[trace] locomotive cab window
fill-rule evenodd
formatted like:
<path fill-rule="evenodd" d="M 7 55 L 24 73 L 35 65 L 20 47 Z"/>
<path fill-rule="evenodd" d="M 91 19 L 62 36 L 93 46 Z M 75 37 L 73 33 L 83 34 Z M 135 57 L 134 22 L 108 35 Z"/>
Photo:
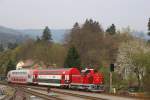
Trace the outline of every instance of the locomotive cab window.
<path fill-rule="evenodd" d="M 82 76 L 85 76 L 90 73 L 90 70 L 86 70 L 80 74 L 84 75 Z"/>
<path fill-rule="evenodd" d="M 90 70 L 86 70 L 85 72 L 86 76 L 89 72 L 90 74 Z"/>

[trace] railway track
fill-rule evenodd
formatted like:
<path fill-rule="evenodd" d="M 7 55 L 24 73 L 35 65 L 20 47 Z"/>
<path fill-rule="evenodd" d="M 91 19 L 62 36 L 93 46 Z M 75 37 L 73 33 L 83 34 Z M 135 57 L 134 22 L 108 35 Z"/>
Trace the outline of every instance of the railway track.
<path fill-rule="evenodd" d="M 133 98 L 122 96 L 117 96 L 106 94 L 93 93 L 85 92 L 75 91 L 63 89 L 51 89 L 52 92 L 59 94 L 63 94 L 65 96 L 70 96 L 74 97 L 83 98 L 87 100 L 138 100 L 140 99 L 145 100 L 142 98 Z M 45 91 L 46 95 L 45 93 L 45 98 L 47 95 L 46 96 L 47 92 L 47 87 L 39 86 L 22 85 L 19 86 L 24 87 L 26 87 L 24 88 L 29 90 L 31 89 L 36 90 L 39 91 Z M 57 99 L 47 99 L 50 100 L 59 100 Z M 41 95 L 39 93 L 35 93 L 35 95 L 37 94 Z M 34 92 L 31 90 L 32 92 L 29 93 L 31 94 Z M 64 100 L 66 99 L 62 99 L 60 98 L 58 99 Z M 117 98 L 118 99 L 113 99 L 113 98 Z M 90 95 L 87 95 L 88 94 Z"/>
<path fill-rule="evenodd" d="M 31 94 L 46 100 L 66 100 L 61 98 L 60 97 L 50 96 L 47 94 L 45 94 L 41 92 L 40 91 L 47 91 L 47 89 L 42 87 L 31 86 L 23 85 L 17 85 L 11 84 L 3 83 L 1 84 L 12 86 L 10 87 L 14 87 L 18 88 L 19 87 L 20 88 L 25 92 L 29 94 Z M 81 98 L 84 100 L 108 100 L 106 99 L 99 98 L 97 97 L 87 96 L 79 94 L 64 92 L 56 90 L 52 90 L 52 92 L 59 94 L 63 94 L 65 96 L 70 96 L 74 97 Z M 40 90 L 38 91 L 40 92 L 34 91 L 35 90 Z"/>
<path fill-rule="evenodd" d="M 66 92 L 62 91 L 64 92 L 56 90 L 50 90 L 53 92 L 58 94 L 62 94 L 67 96 L 71 96 L 81 98 L 89 100 L 108 100 L 106 99 L 101 98 L 97 97 L 94 97 L 85 95 L 72 93 L 70 92 L 71 93 Z M 42 87 L 28 86 L 25 87 L 28 88 L 29 88 L 37 90 L 47 91 L 47 89 Z"/>
<path fill-rule="evenodd" d="M 19 89 L 28 94 L 30 94 L 38 97 L 45 100 L 65 100 L 57 97 L 51 96 L 50 96 L 47 94 L 45 94 L 31 90 L 27 88 L 25 88 L 27 87 L 23 85 L 9 84 L 4 82 L 0 82 L 0 84 L 1 84 L 15 88 L 16 90 Z"/>
<path fill-rule="evenodd" d="M 105 94 L 93 93 L 87 92 L 73 91 L 75 93 L 72 93 L 72 90 L 60 89 L 52 89 L 53 92 L 58 93 L 59 93 L 72 96 L 77 96 L 78 97 L 87 99 L 92 100 L 138 100 L 140 99 L 138 98 L 131 97 L 119 96 L 109 94 Z M 47 89 L 48 88 L 44 87 L 39 86 L 41 87 L 33 86 L 26 86 L 29 88 L 33 88 L 38 90 L 42 90 L 46 91 Z M 143 100 L 143 98 L 142 98 L 139 100 Z M 82 94 L 83 93 L 85 94 Z M 87 95 L 88 94 L 90 95 Z"/>
<path fill-rule="evenodd" d="M 49 96 L 49 95 L 38 92 L 25 88 L 22 88 L 25 93 L 31 94 L 35 96 L 39 97 L 46 100 L 63 100 L 65 99 L 57 98 L 59 97 Z"/>

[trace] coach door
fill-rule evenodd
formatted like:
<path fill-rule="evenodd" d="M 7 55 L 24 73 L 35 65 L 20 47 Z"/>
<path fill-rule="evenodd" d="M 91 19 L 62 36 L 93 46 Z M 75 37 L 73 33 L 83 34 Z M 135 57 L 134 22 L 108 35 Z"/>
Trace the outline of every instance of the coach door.
<path fill-rule="evenodd" d="M 33 81 L 33 76 L 31 72 L 27 72 L 28 77 L 27 75 L 28 79 L 27 77 L 29 83 L 32 83 Z"/>
<path fill-rule="evenodd" d="M 66 75 L 62 74 L 62 84 L 65 84 L 65 76 Z"/>
<path fill-rule="evenodd" d="M 65 83 L 67 83 L 68 85 L 69 81 L 69 75 L 65 75 Z"/>

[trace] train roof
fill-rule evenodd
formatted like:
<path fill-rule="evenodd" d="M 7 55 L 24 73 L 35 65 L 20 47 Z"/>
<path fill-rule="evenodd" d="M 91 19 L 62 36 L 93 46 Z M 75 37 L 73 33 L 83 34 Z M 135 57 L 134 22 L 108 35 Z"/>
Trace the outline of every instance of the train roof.
<path fill-rule="evenodd" d="M 80 71 L 76 68 L 49 68 L 51 69 L 46 69 L 38 70 L 39 74 L 71 74 L 73 72 L 78 72 Z"/>
<path fill-rule="evenodd" d="M 48 68 L 48 70 L 68 70 L 75 69 L 77 68 Z"/>
<path fill-rule="evenodd" d="M 28 72 L 33 70 L 27 69 L 22 69 L 20 70 L 11 70 L 8 72 Z"/>

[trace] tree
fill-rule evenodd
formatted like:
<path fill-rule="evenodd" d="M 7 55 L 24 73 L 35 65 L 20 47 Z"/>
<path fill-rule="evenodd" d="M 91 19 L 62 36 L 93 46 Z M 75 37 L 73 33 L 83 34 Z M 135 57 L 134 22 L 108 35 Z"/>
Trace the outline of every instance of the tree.
<path fill-rule="evenodd" d="M 150 19 L 149 17 L 148 28 L 148 34 L 150 37 Z"/>
<path fill-rule="evenodd" d="M 14 62 L 11 60 L 9 60 L 7 66 L 5 74 L 7 75 L 7 73 L 11 70 L 15 70 L 16 69 L 16 65 L 15 62 Z"/>
<path fill-rule="evenodd" d="M 150 93 L 150 85 L 149 87 L 150 83 L 150 67 L 148 65 L 146 68 L 146 71 L 143 82 L 144 84 L 143 83 L 144 86 L 144 90 L 149 94 L 147 94 L 149 97 Z M 149 60 L 150 58 L 150 52 L 149 54 Z M 150 65 L 150 64 L 149 63 L 149 65 Z"/>
<path fill-rule="evenodd" d="M 80 26 L 79 26 L 78 22 L 76 22 L 73 27 L 72 30 L 72 32 L 76 33 L 75 32 L 80 30 Z"/>
<path fill-rule="evenodd" d="M 42 37 L 41 37 L 43 41 L 52 41 L 52 38 L 50 28 L 49 30 L 48 26 L 46 26 L 43 32 L 43 33 Z"/>
<path fill-rule="evenodd" d="M 67 68 L 75 67 L 79 69 L 80 69 L 81 61 L 80 62 L 80 57 L 75 47 L 73 46 L 69 48 L 67 56 L 64 63 L 64 67 Z"/>
<path fill-rule="evenodd" d="M 77 42 L 77 45 L 79 41 L 76 37 L 76 35 L 80 36 L 80 30 L 81 32 L 80 27 L 78 23 L 79 22 L 76 22 L 71 30 L 70 37 L 70 39 L 68 40 L 70 44 L 71 45 L 75 45 Z"/>
<path fill-rule="evenodd" d="M 37 35 L 36 40 L 37 43 L 41 41 L 40 37 L 38 36 Z"/>
<path fill-rule="evenodd" d="M 18 44 L 16 43 L 10 43 L 12 42 L 8 43 L 8 49 L 12 49 L 16 48 Z"/>
<path fill-rule="evenodd" d="M 101 62 L 101 58 L 102 56 L 100 55 L 104 53 L 101 53 L 102 49 L 102 45 L 100 45 L 104 43 L 102 42 L 104 33 L 102 28 L 99 24 L 99 22 L 95 21 L 94 21 L 91 19 L 87 19 L 82 26 L 79 26 L 78 22 L 77 24 L 76 22 L 70 32 L 70 37 L 68 38 L 67 36 L 68 40 L 68 47 L 72 46 L 73 44 L 74 46 L 77 50 L 81 58 L 82 64 L 82 65 L 87 66 L 93 66 L 97 65 L 96 66 L 100 64 Z"/>
<path fill-rule="evenodd" d="M 118 71 L 123 77 L 123 78 L 128 80 L 130 78 L 131 74 L 135 77 L 137 81 L 136 80 L 135 84 L 137 83 L 138 86 L 141 90 L 141 88 L 143 85 L 143 83 L 142 83 L 146 67 L 147 66 L 149 66 L 149 61 L 147 57 L 148 53 L 150 52 L 150 48 L 147 46 L 146 42 L 138 39 L 133 39 L 135 40 L 131 40 L 121 44 L 119 48 L 117 60 L 118 67 L 117 65 L 116 71 Z"/>
<path fill-rule="evenodd" d="M 0 44 L 0 52 L 3 52 L 4 50 L 3 46 L 4 45 Z"/>
<path fill-rule="evenodd" d="M 146 69 L 147 65 L 149 68 L 149 64 L 150 64 L 148 59 L 150 58 L 149 56 L 148 58 L 148 53 L 146 52 L 147 53 L 141 52 L 137 54 L 135 54 L 133 55 L 132 60 L 133 66 L 134 64 L 133 70 L 137 78 L 138 84 L 139 89 L 142 89 L 143 85 L 143 82 L 142 82 L 144 78 L 144 76 Z"/>
<path fill-rule="evenodd" d="M 112 24 L 108 29 L 107 27 L 106 33 L 110 34 L 111 35 L 115 35 L 116 33 L 116 28 L 114 24 Z"/>

